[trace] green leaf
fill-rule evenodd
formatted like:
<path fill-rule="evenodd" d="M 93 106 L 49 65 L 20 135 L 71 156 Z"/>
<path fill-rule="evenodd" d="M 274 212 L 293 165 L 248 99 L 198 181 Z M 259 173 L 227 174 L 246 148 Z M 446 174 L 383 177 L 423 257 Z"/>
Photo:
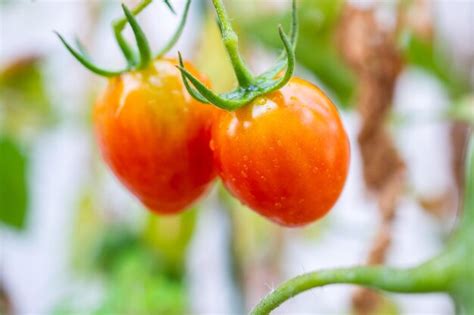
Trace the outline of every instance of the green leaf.
<path fill-rule="evenodd" d="M 447 112 L 447 116 L 455 120 L 465 122 L 470 124 L 474 126 L 474 95 L 469 95 L 459 99 L 461 100 L 454 101 L 452 105 Z"/>
<path fill-rule="evenodd" d="M 42 58 L 38 56 L 27 56 L 16 60 L 0 70 L 0 111 L 2 114 L 0 117 L 0 133 L 6 133 L 25 140 L 29 140 L 35 137 L 41 129 L 52 124 L 56 118 L 51 106 L 50 99 L 46 89 L 46 84 L 42 70 Z"/>
<path fill-rule="evenodd" d="M 9 226 L 20 230 L 24 230 L 28 207 L 28 196 L 27 167 L 28 161 L 26 156 L 21 150 L 16 143 L 9 139 L 0 137 L 0 221 Z"/>
<path fill-rule="evenodd" d="M 187 249 L 193 234 L 197 219 L 197 209 L 190 209 L 178 215 L 172 216 L 160 216 L 150 213 L 148 214 L 146 224 L 144 228 L 142 236 L 145 243 L 150 248 L 160 257 L 168 273 L 180 274 L 184 272 Z"/>

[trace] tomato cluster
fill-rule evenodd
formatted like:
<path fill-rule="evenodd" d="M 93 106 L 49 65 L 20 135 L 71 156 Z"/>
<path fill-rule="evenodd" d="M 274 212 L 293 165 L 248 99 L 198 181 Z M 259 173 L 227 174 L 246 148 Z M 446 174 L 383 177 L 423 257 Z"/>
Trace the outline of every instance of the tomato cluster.
<path fill-rule="evenodd" d="M 105 93 L 97 101 L 94 112 L 94 121 L 97 138 L 104 159 L 121 182 L 151 210 L 161 214 L 173 214 L 186 209 L 201 196 L 218 174 L 226 188 L 243 203 L 269 219 L 286 226 L 298 226 L 310 223 L 326 214 L 330 210 L 342 191 L 348 170 L 350 157 L 349 143 L 336 107 L 322 91 L 307 81 L 292 76 L 294 67 L 294 46 L 296 35 L 296 25 L 292 31 L 291 41 L 280 28 L 280 34 L 287 54 L 286 73 L 280 76 L 281 66 L 257 78 L 252 77 L 238 54 L 234 35 L 220 0 L 214 0 L 223 34 L 230 37 L 225 42 L 239 82 L 239 89 L 220 97 L 207 89 L 209 85 L 191 64 L 159 56 L 151 58 L 148 44 L 132 13 L 124 6 L 125 15 L 135 34 L 139 51 L 139 58 L 131 53 L 120 33 L 116 32 L 118 42 L 129 62 L 129 68 L 117 73 L 99 69 L 60 38 L 77 59 L 92 71 L 110 77 Z"/>
<path fill-rule="evenodd" d="M 174 213 L 186 208 L 202 194 L 213 179 L 217 170 L 225 186 L 242 202 L 266 217 L 284 225 L 300 225 L 314 221 L 324 215 L 336 201 L 343 187 L 347 173 L 350 153 L 348 141 L 336 108 L 321 90 L 304 80 L 293 78 L 288 85 L 233 112 L 226 112 L 194 100 L 186 91 L 178 71 L 170 59 L 156 60 L 147 70 L 127 73 L 111 79 L 105 92 L 96 105 L 94 119 L 98 141 L 104 158 L 117 176 L 148 208 L 159 213 Z M 188 69 L 195 71 L 189 64 Z"/>

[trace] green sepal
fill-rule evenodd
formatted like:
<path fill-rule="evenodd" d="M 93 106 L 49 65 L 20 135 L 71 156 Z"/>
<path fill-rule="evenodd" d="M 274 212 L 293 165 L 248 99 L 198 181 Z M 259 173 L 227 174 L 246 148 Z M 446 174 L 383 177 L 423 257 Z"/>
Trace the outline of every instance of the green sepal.
<path fill-rule="evenodd" d="M 93 63 L 83 54 L 78 50 L 74 49 L 63 37 L 62 35 L 55 31 L 54 32 L 66 48 L 81 64 L 92 72 L 102 76 L 108 77 L 112 77 L 117 76 L 129 70 L 129 67 L 122 70 L 116 71 L 103 69 L 97 66 Z"/>
<path fill-rule="evenodd" d="M 122 8 L 128 22 L 131 27 L 134 34 L 140 57 L 138 62 L 137 69 L 142 69 L 146 67 L 149 63 L 152 58 L 151 50 L 147 39 L 142 29 L 134 16 L 130 11 L 125 4 L 122 4 Z"/>
<path fill-rule="evenodd" d="M 26 224 L 29 202 L 27 173 L 28 165 L 28 159 L 16 142 L 13 142 L 10 138 L 0 137 L 0 222 L 10 227 L 20 230 L 24 228 Z"/>

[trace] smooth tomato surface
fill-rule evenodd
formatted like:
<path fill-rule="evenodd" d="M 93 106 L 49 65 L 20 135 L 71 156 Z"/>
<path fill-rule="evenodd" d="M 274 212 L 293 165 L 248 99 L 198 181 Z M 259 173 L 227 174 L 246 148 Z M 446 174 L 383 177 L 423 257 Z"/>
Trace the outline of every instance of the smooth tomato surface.
<path fill-rule="evenodd" d="M 150 209 L 155 212 L 167 214 L 175 213 L 187 207 L 201 195 L 215 176 L 210 147 L 211 128 L 218 111 L 212 107 L 195 101 L 187 92 L 182 82 L 179 71 L 175 68 L 176 60 L 162 59 L 154 62 L 145 70 L 135 71 L 110 79 L 106 91 L 96 104 L 94 115 L 95 129 L 102 155 L 120 181 Z M 192 65 L 186 63 L 186 68 L 199 77 Z"/>
<path fill-rule="evenodd" d="M 301 79 L 293 78 L 285 87 L 233 112 L 224 114 L 213 130 L 213 139 L 211 143 L 218 172 L 228 190 L 242 202 L 262 215 L 282 225 L 289 226 L 300 226 L 310 223 L 326 214 L 337 200 L 343 188 L 347 176 L 350 159 L 350 148 L 348 139 L 336 108 L 326 95 L 316 87 Z"/>

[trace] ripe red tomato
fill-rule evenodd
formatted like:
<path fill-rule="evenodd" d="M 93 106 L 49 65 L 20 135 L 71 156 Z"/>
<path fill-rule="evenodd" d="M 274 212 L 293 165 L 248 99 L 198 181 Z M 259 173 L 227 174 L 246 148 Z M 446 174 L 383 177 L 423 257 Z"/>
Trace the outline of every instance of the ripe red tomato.
<path fill-rule="evenodd" d="M 95 129 L 102 155 L 120 181 L 149 208 L 156 213 L 167 214 L 175 213 L 187 207 L 203 193 L 215 176 L 211 150 L 209 146 L 212 124 L 219 110 L 196 101 L 188 94 L 176 67 L 177 61 L 170 59 L 160 59 L 153 62 L 144 70 L 128 72 L 110 79 L 105 93 L 97 102 L 94 112 Z M 185 66 L 199 76 L 191 64 Z"/>
<path fill-rule="evenodd" d="M 284 226 L 300 226 L 310 223 L 326 214 L 335 203 L 343 188 L 347 176 L 350 158 L 350 148 L 348 139 L 336 108 L 326 95 L 316 87 L 302 79 L 292 78 L 290 82 L 280 90 L 259 98 L 247 105 L 233 112 L 229 112 L 221 116 L 213 131 L 211 146 L 214 152 L 214 158 L 219 174 L 228 190 L 242 202 L 262 215 Z"/>

